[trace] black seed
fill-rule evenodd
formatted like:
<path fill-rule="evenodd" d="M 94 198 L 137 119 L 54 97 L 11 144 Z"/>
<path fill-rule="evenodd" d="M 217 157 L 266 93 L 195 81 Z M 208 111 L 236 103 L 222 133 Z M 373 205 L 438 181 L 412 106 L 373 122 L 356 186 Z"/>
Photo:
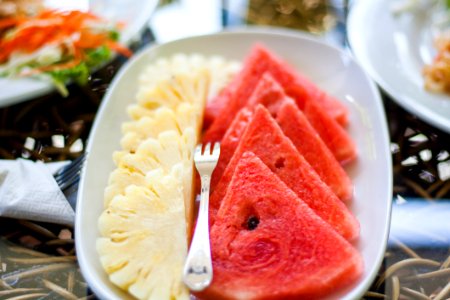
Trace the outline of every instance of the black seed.
<path fill-rule="evenodd" d="M 248 230 L 252 230 L 256 229 L 259 223 L 259 219 L 257 217 L 253 216 L 251 216 L 247 221 L 247 228 Z"/>

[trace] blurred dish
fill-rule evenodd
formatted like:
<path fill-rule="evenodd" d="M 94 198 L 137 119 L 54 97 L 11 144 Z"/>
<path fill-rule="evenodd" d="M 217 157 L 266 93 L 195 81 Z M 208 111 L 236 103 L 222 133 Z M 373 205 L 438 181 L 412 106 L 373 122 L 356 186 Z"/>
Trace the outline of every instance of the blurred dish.
<path fill-rule="evenodd" d="M 348 33 L 350 45 L 356 58 L 376 82 L 400 105 L 411 113 L 416 115 L 425 121 L 445 131 L 450 133 L 450 95 L 434 93 L 425 90 L 422 73 L 424 66 L 431 63 L 436 55 L 437 49 L 433 46 L 436 35 L 435 20 L 431 19 L 431 14 L 427 10 L 414 14 L 403 14 L 399 15 L 392 13 L 391 8 L 392 1 L 384 0 L 369 0 L 365 1 L 356 1 L 351 10 L 348 22 Z"/>
<path fill-rule="evenodd" d="M 56 8 L 65 8 L 72 9 L 76 8 L 81 9 L 88 7 L 95 14 L 113 22 L 123 22 L 125 25 L 120 34 L 120 42 L 126 45 L 130 44 L 133 38 L 137 37 L 148 21 L 157 4 L 156 0 L 145 1 L 143 4 L 141 1 L 131 1 L 101 0 L 93 0 L 91 1 L 82 1 L 75 8 L 73 5 L 65 6 L 64 2 L 56 4 Z M 49 82 L 26 78 L 27 79 L 10 79 L 0 78 L 0 107 L 9 105 L 24 101 L 34 97 L 40 96 L 53 90 L 54 88 Z M 55 3 L 49 2 L 49 7 L 54 7 Z"/>
<path fill-rule="evenodd" d="M 205 55 L 219 55 L 228 59 L 241 60 L 253 45 L 257 42 L 265 44 L 331 94 L 342 100 L 349 109 L 350 115 L 349 132 L 356 144 L 359 152 L 359 161 L 346 168 L 355 186 L 353 201 L 350 208 L 361 224 L 361 236 L 356 245 L 363 257 L 365 266 L 362 278 L 341 294 L 332 296 L 342 299 L 359 299 L 369 287 L 376 275 L 384 255 L 389 227 L 392 189 L 392 175 L 389 147 L 389 140 L 384 113 L 379 93 L 372 81 L 364 72 L 348 55 L 337 49 L 302 34 L 287 30 L 247 29 L 243 30 L 188 38 L 146 48 L 129 61 L 115 78 L 103 101 L 93 127 L 86 150 L 89 154 L 81 179 L 76 218 L 76 241 L 77 253 L 81 269 L 89 285 L 100 298 L 109 299 L 129 299 L 130 297 L 113 285 L 109 280 L 101 265 L 95 247 L 96 241 L 99 235 L 97 228 L 98 219 L 103 210 L 103 193 L 110 173 L 115 167 L 110 157 L 104 155 L 120 148 L 121 124 L 128 119 L 125 108 L 136 99 L 129 96 L 136 94 L 138 86 L 138 77 L 147 65 L 162 57 L 166 57 L 176 53 L 199 53 Z"/>

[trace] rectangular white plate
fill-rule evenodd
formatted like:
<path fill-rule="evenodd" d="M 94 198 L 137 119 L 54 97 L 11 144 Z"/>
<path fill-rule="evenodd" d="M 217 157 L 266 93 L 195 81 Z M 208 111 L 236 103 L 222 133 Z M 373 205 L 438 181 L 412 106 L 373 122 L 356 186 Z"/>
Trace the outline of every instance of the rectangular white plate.
<path fill-rule="evenodd" d="M 328 92 L 344 102 L 350 113 L 350 124 L 348 129 L 357 146 L 359 154 L 357 162 L 347 168 L 354 185 L 354 198 L 350 208 L 361 224 L 361 236 L 356 246 L 362 255 L 365 264 L 362 278 L 340 294 L 332 296 L 341 299 L 356 299 L 361 297 L 371 284 L 380 266 L 385 250 L 389 227 L 392 190 L 392 171 L 388 132 L 382 103 L 377 89 L 371 80 L 351 57 L 342 51 L 301 33 L 285 30 L 263 29 L 244 29 L 183 39 L 160 45 L 151 45 L 136 55 L 126 64 L 113 81 L 95 120 L 87 147 L 88 157 L 81 179 L 76 218 L 76 247 L 80 267 L 89 285 L 98 296 L 105 299 L 125 299 L 130 298 L 110 282 L 100 263 L 95 247 L 99 232 L 97 228 L 98 219 L 103 210 L 103 194 L 110 172 L 115 168 L 111 156 L 114 150 L 120 150 L 121 124 L 129 119 L 126 113 L 127 105 L 134 102 L 138 84 L 137 78 L 146 66 L 161 57 L 166 57 L 176 53 L 199 53 L 205 55 L 220 55 L 229 59 L 243 59 L 255 43 L 261 43 L 283 58 Z"/>

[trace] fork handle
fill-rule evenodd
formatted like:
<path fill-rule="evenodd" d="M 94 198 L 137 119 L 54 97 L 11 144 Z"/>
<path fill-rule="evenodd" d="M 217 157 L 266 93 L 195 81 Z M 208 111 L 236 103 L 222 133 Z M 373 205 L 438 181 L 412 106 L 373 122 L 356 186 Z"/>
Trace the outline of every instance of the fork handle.
<path fill-rule="evenodd" d="M 183 276 L 183 280 L 190 289 L 194 291 L 200 291 L 206 288 L 211 283 L 213 274 L 212 267 L 211 253 L 210 249 L 208 212 L 209 202 L 210 185 L 211 175 L 201 175 L 201 195 L 196 227 L 194 233 L 184 268 Z"/>

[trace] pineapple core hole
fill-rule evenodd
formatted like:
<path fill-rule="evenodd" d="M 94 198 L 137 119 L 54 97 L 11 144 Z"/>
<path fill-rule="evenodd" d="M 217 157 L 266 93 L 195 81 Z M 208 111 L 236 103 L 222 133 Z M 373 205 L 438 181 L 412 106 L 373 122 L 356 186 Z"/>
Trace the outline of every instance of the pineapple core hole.
<path fill-rule="evenodd" d="M 275 165 L 275 167 L 278 169 L 284 168 L 285 164 L 284 165 L 285 161 L 285 158 L 284 157 L 280 157 L 276 160 Z"/>

